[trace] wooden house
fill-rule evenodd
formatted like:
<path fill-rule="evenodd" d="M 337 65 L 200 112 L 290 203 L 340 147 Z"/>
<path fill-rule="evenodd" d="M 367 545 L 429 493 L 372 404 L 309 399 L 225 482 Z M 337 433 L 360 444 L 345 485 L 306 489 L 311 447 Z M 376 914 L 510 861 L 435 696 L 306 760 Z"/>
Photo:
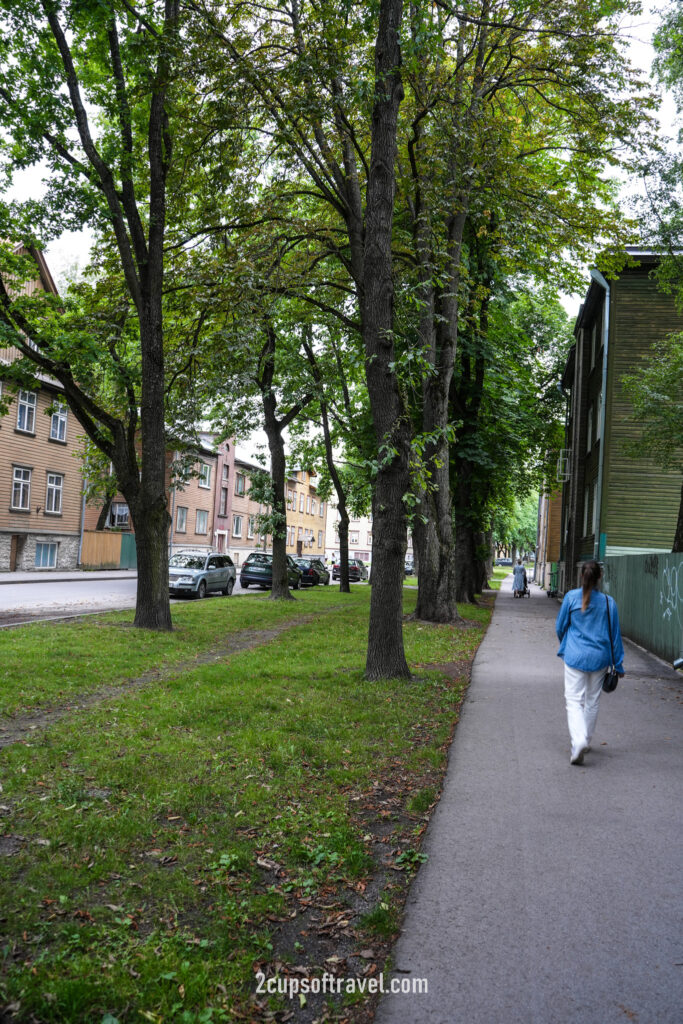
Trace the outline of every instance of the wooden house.
<path fill-rule="evenodd" d="M 683 330 L 683 317 L 672 297 L 659 290 L 651 274 L 659 259 L 656 254 L 631 248 L 627 251 L 634 265 L 625 267 L 616 279 L 608 280 L 597 270 L 591 270 L 591 282 L 574 327 L 575 342 L 569 353 L 561 384 L 568 398 L 565 444 L 560 460 L 560 475 L 563 480 L 561 544 L 558 585 L 561 593 L 577 585 L 580 564 L 591 557 L 601 561 L 618 556 L 671 551 L 676 526 L 681 490 L 680 474 L 663 471 L 649 459 L 634 459 L 628 456 L 624 442 L 639 435 L 639 425 L 632 421 L 632 408 L 622 382 L 623 375 L 634 372 L 649 358 L 652 344 L 675 331 Z"/>

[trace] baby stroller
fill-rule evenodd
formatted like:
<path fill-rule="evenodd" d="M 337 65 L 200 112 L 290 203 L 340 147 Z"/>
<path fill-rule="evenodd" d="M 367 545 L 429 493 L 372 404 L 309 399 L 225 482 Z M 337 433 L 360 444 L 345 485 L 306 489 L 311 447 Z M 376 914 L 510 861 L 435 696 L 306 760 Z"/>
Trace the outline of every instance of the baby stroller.
<path fill-rule="evenodd" d="M 513 590 L 513 598 L 519 598 L 530 597 L 530 593 L 526 571 L 523 568 L 521 573 L 516 572 L 514 575 Z"/>

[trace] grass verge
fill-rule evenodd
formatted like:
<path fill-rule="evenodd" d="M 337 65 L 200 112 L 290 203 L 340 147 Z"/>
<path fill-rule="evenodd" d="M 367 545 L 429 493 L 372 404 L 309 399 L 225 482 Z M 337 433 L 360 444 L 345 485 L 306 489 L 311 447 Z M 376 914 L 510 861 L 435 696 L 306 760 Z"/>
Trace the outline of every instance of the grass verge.
<path fill-rule="evenodd" d="M 295 605 L 254 597 L 197 603 L 176 608 L 177 633 L 166 636 L 143 635 L 115 614 L 80 622 L 24 627 L 2 637 L 10 642 L 7 707 L 15 712 L 72 698 L 156 667 L 163 673 L 139 688 L 78 711 L 1 752 L 0 895 L 3 961 L 0 973 L 0 1002 L 7 1020 L 101 1024 L 144 1020 L 188 1024 L 233 1020 L 236 1013 L 256 1021 L 293 1008 L 282 995 L 256 996 L 253 972 L 284 975 L 329 971 L 366 977 L 380 969 L 398 922 L 407 879 L 420 863 L 419 840 L 439 790 L 446 753 L 474 655 L 491 613 L 486 607 L 464 607 L 465 629 L 406 622 L 405 647 L 415 677 L 407 682 L 368 683 L 362 678 L 370 589 L 358 588 L 343 597 L 330 588 L 301 594 Z M 293 625 L 268 643 L 213 662 L 204 657 L 248 626 L 251 636 L 287 620 Z M 337 1013 L 311 998 L 296 1004 L 298 1021 Z M 406 613 L 413 611 L 415 593 L 405 592 Z"/>

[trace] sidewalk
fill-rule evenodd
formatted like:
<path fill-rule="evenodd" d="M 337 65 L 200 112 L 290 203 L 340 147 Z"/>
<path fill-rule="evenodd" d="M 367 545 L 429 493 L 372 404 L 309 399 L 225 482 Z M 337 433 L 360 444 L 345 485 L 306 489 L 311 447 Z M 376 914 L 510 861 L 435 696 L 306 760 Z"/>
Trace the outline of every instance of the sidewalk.
<path fill-rule="evenodd" d="M 98 570 L 88 571 L 78 570 L 68 571 L 56 570 L 44 572 L 31 571 L 27 572 L 0 572 L 0 585 L 8 585 L 28 583 L 88 581 L 107 579 L 137 579 L 137 570 L 121 570 Z"/>
<path fill-rule="evenodd" d="M 409 979 L 428 979 L 428 995 L 386 995 L 377 1012 L 375 1024 L 679 1024 L 683 1002 L 683 936 L 681 928 L 681 781 L 682 755 L 681 677 L 657 659 L 626 642 L 625 677 L 614 694 L 603 694 L 593 747 L 582 767 L 569 766 L 569 744 L 563 698 L 563 663 L 556 657 L 555 618 L 560 605 L 532 585 L 532 599 L 514 600 L 507 580 L 497 598 L 492 624 L 474 662 L 472 681 L 453 743 L 443 792 L 422 847 L 429 857 L 411 887 L 402 934 L 394 954 L 395 978 L 405 987 Z"/>

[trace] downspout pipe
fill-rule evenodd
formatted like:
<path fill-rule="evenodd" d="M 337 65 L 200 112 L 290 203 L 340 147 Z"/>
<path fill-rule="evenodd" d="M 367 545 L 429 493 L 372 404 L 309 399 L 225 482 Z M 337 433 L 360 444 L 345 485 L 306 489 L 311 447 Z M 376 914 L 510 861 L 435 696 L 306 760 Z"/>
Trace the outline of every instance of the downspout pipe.
<path fill-rule="evenodd" d="M 610 287 L 606 279 L 598 270 L 593 268 L 590 272 L 592 278 L 605 292 L 603 311 L 603 348 L 600 425 L 600 443 L 596 501 L 597 507 L 596 525 L 594 541 L 594 558 L 596 562 L 600 560 L 601 510 L 603 487 L 607 393 L 608 346 L 609 332 L 610 302 Z"/>

